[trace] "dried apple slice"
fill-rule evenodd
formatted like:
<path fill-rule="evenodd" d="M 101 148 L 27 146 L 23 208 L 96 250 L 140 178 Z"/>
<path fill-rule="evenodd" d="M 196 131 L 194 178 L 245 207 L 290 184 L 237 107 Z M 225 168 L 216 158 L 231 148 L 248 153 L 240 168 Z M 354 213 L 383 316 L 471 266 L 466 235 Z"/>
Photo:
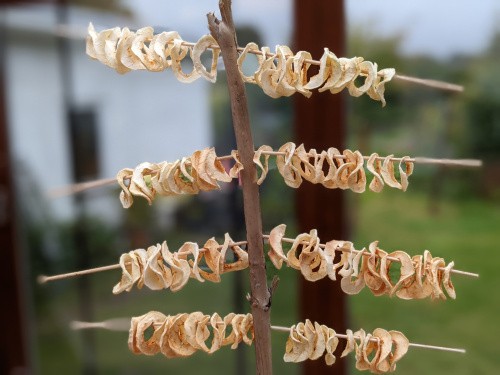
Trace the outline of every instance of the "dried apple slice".
<path fill-rule="evenodd" d="M 201 62 L 201 55 L 208 49 L 213 45 L 217 45 L 216 40 L 210 35 L 205 35 L 198 40 L 194 46 L 192 50 L 191 57 L 193 61 L 194 69 L 203 77 L 212 83 L 216 83 L 217 73 L 217 65 L 220 52 L 220 49 L 212 49 L 212 60 L 210 69 L 210 73 Z"/>

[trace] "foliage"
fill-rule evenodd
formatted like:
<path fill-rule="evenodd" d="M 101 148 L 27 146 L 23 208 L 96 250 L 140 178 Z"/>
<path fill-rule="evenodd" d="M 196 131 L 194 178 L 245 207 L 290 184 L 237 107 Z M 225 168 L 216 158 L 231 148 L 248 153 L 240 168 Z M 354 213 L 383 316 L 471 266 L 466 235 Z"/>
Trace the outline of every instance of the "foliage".
<path fill-rule="evenodd" d="M 95 8 L 104 11 L 112 12 L 123 15 L 128 16 L 132 16 L 132 11 L 125 5 L 124 5 L 122 0 L 108 0 L 104 1 L 98 0 L 68 0 L 71 5 L 83 6 L 81 7 Z"/>
<path fill-rule="evenodd" d="M 467 131 L 466 136 L 470 143 L 468 148 L 475 156 L 489 160 L 500 158 L 500 66 L 498 63 L 500 56 L 500 31 L 493 38 L 485 54 L 475 59 L 471 59 L 470 67 L 467 71 L 468 88 L 465 102 L 465 106 L 467 114 Z"/>

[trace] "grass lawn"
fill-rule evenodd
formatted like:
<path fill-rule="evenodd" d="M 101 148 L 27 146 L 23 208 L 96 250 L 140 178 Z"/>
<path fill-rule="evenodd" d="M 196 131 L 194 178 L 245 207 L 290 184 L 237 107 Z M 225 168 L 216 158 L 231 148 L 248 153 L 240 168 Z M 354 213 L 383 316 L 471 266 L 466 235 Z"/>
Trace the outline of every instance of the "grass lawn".
<path fill-rule="evenodd" d="M 397 374 L 410 374 L 447 373 L 455 375 L 466 374 L 497 374 L 500 363 L 495 336 L 500 327 L 500 301 L 498 297 L 500 288 L 500 272 L 496 269 L 500 263 L 500 251 L 496 247 L 499 242 L 500 207 L 491 202 L 475 201 L 440 201 L 438 213 L 430 214 L 427 198 L 413 193 L 404 194 L 387 189 L 381 194 L 370 193 L 353 196 L 356 209 L 353 238 L 356 248 L 362 248 L 374 240 L 380 240 L 380 247 L 388 251 L 401 249 L 411 254 L 419 254 L 428 249 L 436 256 L 455 261 L 456 268 L 481 273 L 479 280 L 454 275 L 453 279 L 457 293 L 457 300 L 435 301 L 408 301 L 372 296 L 368 290 L 349 298 L 352 328 L 370 330 L 377 327 L 400 330 L 413 342 L 467 348 L 467 355 L 412 348 L 398 366 Z M 225 275 L 221 284 L 199 283 L 192 279 L 180 293 L 135 290 L 114 297 L 110 290 L 119 278 L 119 270 L 89 276 L 92 284 L 95 320 L 140 315 L 150 310 L 157 310 L 167 314 L 200 310 L 206 313 L 218 312 L 222 315 L 231 311 L 233 275 Z M 80 333 L 71 332 L 66 324 L 77 316 L 75 280 L 68 280 L 47 287 L 51 292 L 49 308 L 36 321 L 38 363 L 42 374 L 80 373 L 84 350 Z M 95 331 L 95 344 L 99 374 L 192 373 L 202 371 L 205 375 L 231 373 L 235 367 L 235 353 L 226 347 L 212 356 L 201 353 L 186 359 L 167 360 L 161 356 L 150 357 L 131 355 L 127 347 L 127 332 Z M 288 269 L 278 272 L 281 282 L 273 302 L 272 320 L 274 324 L 288 324 L 296 321 L 296 271 Z M 298 365 L 282 363 L 286 334 L 273 333 L 273 354 L 275 373 L 280 374 L 298 374 Z M 248 374 L 254 373 L 253 348 L 247 351 Z"/>
<path fill-rule="evenodd" d="M 479 273 L 481 278 L 475 279 L 457 275 L 452 277 L 457 294 L 457 300 L 435 301 L 425 300 L 406 301 L 385 297 L 373 297 L 368 289 L 350 299 L 353 328 L 362 327 L 370 330 L 378 327 L 400 330 L 413 342 L 445 346 L 467 348 L 467 355 L 412 348 L 398 366 L 399 373 L 408 375 L 429 373 L 464 374 L 497 374 L 500 362 L 495 332 L 500 332 L 500 274 L 497 269 L 500 264 L 500 251 L 497 247 L 500 239 L 500 207 L 497 202 L 440 200 L 437 214 L 430 212 L 427 197 L 396 191 L 387 191 L 378 195 L 371 193 L 357 197 L 358 212 L 355 235 L 355 244 L 359 249 L 374 240 L 380 240 L 380 248 L 390 251 L 401 249 L 412 255 L 422 253 L 426 248 L 435 256 L 443 257 L 447 261 L 455 260 L 455 268 Z"/>
<path fill-rule="evenodd" d="M 138 316 L 153 310 L 172 315 L 181 312 L 201 311 L 207 314 L 217 312 L 222 316 L 236 309 L 232 308 L 234 274 L 223 275 L 221 283 L 217 284 L 206 282 L 202 284 L 192 278 L 180 292 L 140 290 L 134 289 L 116 296 L 111 294 L 111 289 L 121 276 L 119 270 L 87 276 L 91 279 L 95 316 L 94 321 L 98 321 L 112 318 Z M 128 332 L 114 332 L 94 329 L 94 350 L 98 369 L 100 374 L 125 374 L 194 373 L 202 369 L 204 375 L 235 373 L 236 363 L 236 353 L 228 347 L 223 348 L 214 354 L 196 353 L 193 357 L 169 360 L 161 355 L 151 357 L 131 354 L 127 347 Z M 40 374 L 81 373 L 85 351 L 81 332 L 74 332 L 69 329 L 69 322 L 78 316 L 75 280 L 66 280 L 46 287 L 54 290 L 50 299 L 50 309 L 37 319 L 37 351 Z M 273 312 L 273 323 L 278 324 L 288 324 L 296 321 L 296 281 L 297 273 L 291 269 L 272 272 L 278 274 L 281 280 L 278 293 L 273 300 L 273 306 L 279 306 Z M 273 333 L 273 346 L 274 368 L 276 373 L 297 374 L 298 366 L 281 361 L 287 335 L 282 333 Z M 247 374 L 255 373 L 253 348 L 239 345 L 245 347 Z M 249 289 L 247 285 L 248 273 L 243 272 L 245 294 Z M 248 304 L 244 300 L 245 312 L 248 312 Z"/>

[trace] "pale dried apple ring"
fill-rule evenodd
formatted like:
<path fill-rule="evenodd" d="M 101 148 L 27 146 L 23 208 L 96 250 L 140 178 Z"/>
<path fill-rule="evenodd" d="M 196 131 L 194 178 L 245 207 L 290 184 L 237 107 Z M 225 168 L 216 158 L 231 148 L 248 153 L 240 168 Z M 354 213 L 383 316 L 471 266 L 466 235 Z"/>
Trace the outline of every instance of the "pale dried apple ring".
<path fill-rule="evenodd" d="M 258 45 L 254 42 L 250 42 L 245 46 L 243 50 L 240 54 L 237 60 L 237 63 L 240 74 L 244 82 L 256 84 L 255 76 L 256 72 L 249 76 L 246 76 L 243 71 L 243 64 L 250 50 L 254 51 L 258 51 L 259 49 Z M 259 64 L 259 68 L 260 66 L 265 57 L 264 57 L 260 55 L 256 55 Z"/>
<path fill-rule="evenodd" d="M 370 190 L 378 193 L 382 190 L 384 186 L 384 182 L 382 176 L 381 177 L 382 164 L 377 153 L 372 153 L 369 158 L 367 162 L 367 169 L 373 174 L 373 178 L 369 186 Z"/>
<path fill-rule="evenodd" d="M 365 93 L 372 87 L 375 80 L 377 76 L 377 65 L 369 61 L 363 61 L 358 64 L 358 68 L 360 71 L 358 76 L 364 76 L 365 80 L 362 86 L 358 87 L 355 84 L 355 79 L 352 79 L 349 83 L 347 87 L 350 95 L 356 97 L 358 97 Z"/>
<path fill-rule="evenodd" d="M 298 92 L 309 98 L 312 94 L 311 91 L 305 88 L 308 82 L 308 70 L 311 64 L 304 60 L 311 60 L 312 56 L 309 52 L 305 51 L 298 51 L 293 57 L 293 68 L 296 75 L 297 73 L 297 81 L 295 87 Z"/>
<path fill-rule="evenodd" d="M 395 176 L 394 167 L 394 163 L 391 159 L 395 156 L 391 154 L 384 158 L 381 173 L 385 183 L 389 186 L 394 188 L 401 189 L 402 185 L 398 182 Z"/>
<path fill-rule="evenodd" d="M 274 151 L 273 150 L 270 146 L 264 145 L 260 147 L 255 152 L 254 156 L 253 161 L 255 164 L 260 170 L 260 175 L 257 180 L 257 184 L 261 185 L 267 175 L 269 167 L 269 154 L 265 154 L 264 157 L 264 163 L 261 162 L 262 154 L 264 152 Z"/>
<path fill-rule="evenodd" d="M 367 95 L 374 100 L 381 101 L 383 107 L 387 104 L 384 97 L 385 89 L 385 84 L 393 79 L 396 73 L 394 68 L 387 68 L 381 70 L 377 73 L 377 77 L 375 81 L 368 91 L 367 90 Z"/>
<path fill-rule="evenodd" d="M 172 274 L 170 268 L 166 267 L 162 261 L 162 257 L 161 253 L 162 247 L 159 245 L 155 246 L 150 246 L 147 250 L 147 262 L 143 272 L 144 272 L 144 285 L 152 290 L 159 290 L 167 288 L 171 285 L 172 281 Z M 166 247 L 166 243 L 164 242 L 164 243 Z"/>
<path fill-rule="evenodd" d="M 359 272 L 359 265 L 362 260 L 365 249 L 363 249 L 356 253 L 353 259 L 352 266 L 352 270 L 350 275 L 343 277 L 341 281 L 341 289 L 347 294 L 352 295 L 357 294 L 365 287 L 365 282 L 363 272 Z"/>
<path fill-rule="evenodd" d="M 354 192 L 358 193 L 362 193 L 365 191 L 366 183 L 366 177 L 364 169 L 364 161 L 363 157 L 359 151 L 355 151 L 353 154 L 355 161 L 356 166 L 355 167 L 348 176 L 347 181 L 348 187 Z"/>
<path fill-rule="evenodd" d="M 326 364 L 331 366 L 335 363 L 336 359 L 335 355 L 333 354 L 338 346 L 339 340 L 336 336 L 336 332 L 332 329 L 322 325 L 323 334 L 325 335 L 326 345 L 326 351 L 325 360 Z"/>
<path fill-rule="evenodd" d="M 439 269 L 445 267 L 446 264 L 442 258 L 434 258 L 432 259 L 430 275 L 431 273 L 431 281 L 433 289 L 431 296 L 431 298 L 436 299 L 441 299 L 445 300 L 447 298 L 441 288 L 442 280 L 442 273 Z"/>
<path fill-rule="evenodd" d="M 189 344 L 187 341 L 185 327 L 185 323 L 190 314 L 184 313 L 183 314 L 179 314 L 174 318 L 173 318 L 169 329 L 169 333 L 166 337 L 170 348 L 176 357 L 187 357 L 195 353 L 197 349 Z"/>
<path fill-rule="evenodd" d="M 396 363 L 407 353 L 409 346 L 409 341 L 404 334 L 398 331 L 391 330 L 389 333 L 391 336 L 393 344 L 393 349 L 392 356 L 389 356 L 389 359 L 391 367 L 390 371 L 394 371 L 396 368 Z"/>
<path fill-rule="evenodd" d="M 196 70 L 194 66 L 190 73 L 183 73 L 182 68 L 181 62 L 187 54 L 187 53 L 192 51 L 189 47 L 183 45 L 183 39 L 174 39 L 173 46 L 170 52 L 171 56 L 171 67 L 174 74 L 177 79 L 181 82 L 186 83 L 190 83 L 194 81 L 200 77 L 200 73 Z"/>
<path fill-rule="evenodd" d="M 456 293 L 453 285 L 451 280 L 451 276 L 450 273 L 454 266 L 454 262 L 452 260 L 445 268 L 443 272 L 443 285 L 450 298 L 455 299 L 456 297 Z"/>
<path fill-rule="evenodd" d="M 296 86 L 297 81 L 299 77 L 293 70 L 293 54 L 289 47 L 280 45 L 276 46 L 276 54 L 278 59 L 278 63 L 277 68 L 280 72 L 278 76 L 277 85 L 277 90 L 284 96 L 289 96 L 293 94 L 297 91 Z"/>
<path fill-rule="evenodd" d="M 356 156 L 351 150 L 347 149 L 343 151 L 343 155 L 345 159 L 342 165 L 339 166 L 337 170 L 336 177 L 338 188 L 345 190 L 350 188 L 349 183 L 349 177 L 353 171 L 357 169 L 358 165 L 358 161 Z"/>
<path fill-rule="evenodd" d="M 364 59 L 355 57 L 350 59 L 346 58 L 340 58 L 339 62 L 341 66 L 341 75 L 337 82 L 336 82 L 334 86 L 329 88 L 331 94 L 335 94 L 341 92 L 344 88 L 348 86 L 350 82 L 356 79 L 359 74 L 360 70 L 358 64 Z"/>
<path fill-rule="evenodd" d="M 235 164 L 233 166 L 228 173 L 231 178 L 238 178 L 239 176 L 239 172 L 244 169 L 243 165 L 240 161 L 238 157 L 238 151 L 236 150 L 232 150 L 231 152 L 231 156 Z"/>
<path fill-rule="evenodd" d="M 332 72 L 332 62 L 335 58 L 334 54 L 330 52 L 328 48 L 324 48 L 324 52 L 320 60 L 320 65 L 318 73 L 310 78 L 308 82 L 304 87 L 304 89 L 310 90 L 319 88 L 324 84 L 329 77 Z"/>
<path fill-rule="evenodd" d="M 132 52 L 131 48 L 134 41 L 136 37 L 136 33 L 132 32 L 125 28 L 122 32 L 122 36 L 118 42 L 117 47 L 117 60 L 119 60 L 122 66 L 125 67 L 120 69 L 122 73 L 124 73 L 133 70 L 144 70 L 145 68 L 140 59 Z"/>
<path fill-rule="evenodd" d="M 201 55 L 206 51 L 213 45 L 218 45 L 214 38 L 210 35 L 205 35 L 198 40 L 194 46 L 191 53 L 191 58 L 192 58 L 194 67 L 199 74 L 210 82 L 215 83 L 217 76 L 217 66 L 220 50 L 218 49 L 211 49 L 212 53 L 212 60 L 210 69 L 210 73 L 201 62 Z"/>
<path fill-rule="evenodd" d="M 188 316 L 184 321 L 183 326 L 184 324 L 185 339 L 186 343 L 197 350 L 202 350 L 198 343 L 196 339 L 196 334 L 198 330 L 198 326 L 205 317 L 204 313 L 198 312 L 191 312 Z"/>
<path fill-rule="evenodd" d="M 155 330 L 148 340 L 145 337 L 145 333 L 148 328 L 154 328 L 155 323 L 157 323 L 165 319 L 164 315 L 158 312 L 153 311 L 146 314 L 139 318 L 136 326 L 135 324 L 136 331 L 134 332 L 133 345 L 134 347 L 130 349 L 135 353 L 141 352 L 140 353 L 148 355 L 152 355 L 157 354 L 160 350 L 158 344 L 160 340 L 160 334 Z"/>
<path fill-rule="evenodd" d="M 158 170 L 158 165 L 151 163 L 145 162 L 140 164 L 135 168 L 132 176 L 130 181 L 129 190 L 131 194 L 145 198 L 151 205 L 153 200 L 156 192 L 149 187 L 144 179 L 144 176 L 150 176 Z"/>
<path fill-rule="evenodd" d="M 414 276 L 415 272 L 412 260 L 411 259 L 408 254 L 402 251 L 395 251 L 388 254 L 381 259 L 380 272 L 381 277 L 384 282 L 389 289 L 390 296 L 393 296 L 398 290 L 401 285 L 402 285 Z M 393 261 L 387 258 L 395 258 L 399 260 L 400 264 L 400 276 L 397 282 L 394 283 L 390 278 L 390 274 L 389 272 L 390 266 Z"/>
<path fill-rule="evenodd" d="M 318 91 L 321 92 L 333 89 L 335 90 L 335 87 L 337 87 L 338 83 L 342 76 L 343 72 L 343 68 L 341 62 L 335 54 L 331 52 L 330 59 L 331 70 L 330 74 L 328 78 L 322 87 L 320 87 Z"/>
<path fill-rule="evenodd" d="M 113 294 L 118 294 L 124 291 L 130 291 L 133 286 L 141 277 L 141 267 L 139 263 L 140 259 L 134 254 L 139 250 L 135 250 L 121 255 L 119 263 L 122 270 L 122 276 L 120 282 L 114 286 L 113 290 Z M 138 249 L 144 251 L 143 249 Z"/>
<path fill-rule="evenodd" d="M 285 234 L 286 226 L 285 224 L 281 224 L 271 230 L 269 237 L 270 251 L 269 249 L 268 255 L 273 264 L 277 269 L 281 269 L 283 262 L 287 262 L 287 258 L 283 251 L 282 244 L 282 239 Z"/>
<path fill-rule="evenodd" d="M 309 357 L 310 360 L 315 360 L 321 357 L 325 351 L 326 349 L 326 339 L 327 339 L 322 327 L 319 323 L 315 322 L 314 325 L 314 331 L 315 335 L 314 336 L 313 349 Z"/>
<path fill-rule="evenodd" d="M 155 36 L 152 41 L 153 49 L 159 60 L 161 61 L 164 68 L 165 69 L 171 68 L 172 64 L 171 55 L 172 46 L 175 39 L 181 39 L 180 35 L 174 31 L 170 31 L 168 32 L 163 32 Z"/>
<path fill-rule="evenodd" d="M 321 181 L 322 185 L 326 187 L 331 189 L 338 188 L 337 177 L 338 172 L 338 168 L 344 163 L 343 159 L 337 158 L 334 156 L 343 155 L 336 148 L 330 147 L 327 151 L 323 151 L 324 159 L 328 166 L 328 170 L 322 182 Z"/>
<path fill-rule="evenodd" d="M 302 178 L 300 174 L 292 164 L 292 160 L 296 147 L 294 143 L 289 142 L 284 145 L 280 147 L 279 152 L 284 152 L 286 155 L 276 155 L 276 162 L 279 173 L 283 176 L 286 184 L 291 187 L 296 188 L 300 186 L 302 182 Z"/>
<path fill-rule="evenodd" d="M 126 168 L 119 171 L 116 177 L 118 183 L 121 189 L 122 189 L 119 196 L 121 204 L 125 208 L 129 208 L 133 203 L 133 196 L 129 189 L 130 180 L 133 174 L 133 169 Z M 128 186 L 125 182 L 126 180 L 129 181 Z"/>
<path fill-rule="evenodd" d="M 375 373 L 379 372 L 384 373 L 389 372 L 391 366 L 390 362 L 392 347 L 392 337 L 389 332 L 381 328 L 378 328 L 373 331 L 373 336 L 379 340 L 379 346 L 380 350 L 370 363 L 370 370 Z"/>
<path fill-rule="evenodd" d="M 356 342 L 354 338 L 354 334 L 352 330 L 348 329 L 347 328 L 346 333 L 347 336 L 345 348 L 341 354 L 341 358 L 345 357 L 353 351 L 354 351 L 356 346 Z"/>
<path fill-rule="evenodd" d="M 303 144 L 300 144 L 295 150 L 291 162 L 294 167 L 303 178 L 313 183 L 316 183 L 316 173 L 315 169 L 314 164 L 316 164 L 316 157 L 317 155 L 314 149 L 309 150 L 309 152 L 306 151 Z M 313 163 L 310 163 L 310 159 L 313 159 Z"/>

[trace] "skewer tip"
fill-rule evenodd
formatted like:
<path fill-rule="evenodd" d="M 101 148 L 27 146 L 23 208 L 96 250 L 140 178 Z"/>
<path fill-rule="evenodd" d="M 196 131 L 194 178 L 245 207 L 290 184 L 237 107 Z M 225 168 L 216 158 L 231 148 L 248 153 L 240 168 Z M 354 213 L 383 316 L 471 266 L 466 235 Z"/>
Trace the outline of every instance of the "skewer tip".
<path fill-rule="evenodd" d="M 39 284 L 45 284 L 47 281 L 48 277 L 45 275 L 39 275 L 37 278 L 38 285 Z"/>
<path fill-rule="evenodd" d="M 72 330 L 97 329 L 104 329 L 112 331 L 129 331 L 130 321 L 129 319 L 116 318 L 118 319 L 112 319 L 99 322 L 72 321 L 69 325 Z"/>
<path fill-rule="evenodd" d="M 71 330 L 79 330 L 83 328 L 82 326 L 82 322 L 78 321 L 71 321 L 69 325 Z"/>
<path fill-rule="evenodd" d="M 409 346 L 414 347 L 426 349 L 436 350 L 443 351 L 458 353 L 462 354 L 466 354 L 466 349 L 462 348 L 455 348 L 439 346 L 430 345 L 415 343 L 410 343 Z"/>

